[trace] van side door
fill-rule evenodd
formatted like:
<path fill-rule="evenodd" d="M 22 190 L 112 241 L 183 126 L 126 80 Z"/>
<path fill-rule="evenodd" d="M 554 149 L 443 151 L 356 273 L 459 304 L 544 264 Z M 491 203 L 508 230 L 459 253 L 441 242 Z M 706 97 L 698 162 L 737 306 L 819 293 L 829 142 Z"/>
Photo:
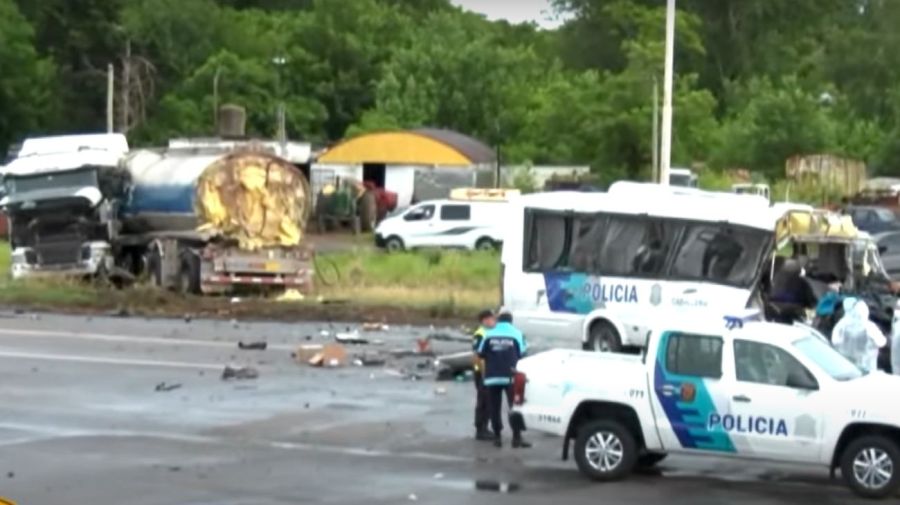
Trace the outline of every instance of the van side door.
<path fill-rule="evenodd" d="M 652 376 L 653 406 L 657 429 L 666 451 L 677 452 L 734 453 L 735 448 L 728 436 L 720 431 L 710 430 L 710 423 L 721 417 L 728 405 L 728 391 L 730 381 L 723 366 L 725 355 L 730 353 L 721 336 L 692 334 L 676 332 L 666 332 L 661 334 L 655 357 L 652 362 L 653 369 Z"/>
<path fill-rule="evenodd" d="M 468 241 L 468 236 L 474 229 L 471 218 L 472 212 L 472 206 L 467 203 L 444 203 L 439 207 L 438 218 L 434 230 L 434 234 L 432 238 L 435 246 L 458 248 L 469 247 Z"/>
<path fill-rule="evenodd" d="M 397 229 L 403 231 L 399 234 L 407 248 L 414 248 L 428 245 L 429 238 L 433 231 L 436 220 L 435 216 L 436 208 L 435 204 L 429 203 L 424 203 L 416 206 L 406 212 L 403 216 L 403 225 Z"/>

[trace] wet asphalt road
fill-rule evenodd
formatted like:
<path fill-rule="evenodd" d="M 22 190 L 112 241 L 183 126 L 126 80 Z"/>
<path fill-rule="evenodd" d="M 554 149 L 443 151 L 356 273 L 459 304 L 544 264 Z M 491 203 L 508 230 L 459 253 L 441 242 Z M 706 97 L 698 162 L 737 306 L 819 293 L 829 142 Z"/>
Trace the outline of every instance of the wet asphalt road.
<path fill-rule="evenodd" d="M 376 368 L 315 369 L 293 363 L 289 352 L 298 344 L 327 340 L 319 331 L 345 329 L 318 325 L 234 324 L 227 322 L 148 321 L 137 318 L 111 319 L 0 314 L 0 494 L 21 504 L 62 505 L 89 503 L 96 505 L 214 505 L 460 503 L 666 504 L 671 505 L 816 503 L 820 505 L 857 503 L 843 486 L 829 483 L 825 474 L 791 467 L 774 468 L 718 459 L 668 459 L 660 474 L 637 476 L 621 483 L 597 485 L 584 481 L 569 463 L 559 461 L 559 440 L 531 436 L 537 447 L 528 451 L 499 450 L 471 441 L 472 384 L 403 380 L 401 368 L 428 375 L 415 367 L 422 359 L 407 359 Z M 427 335 L 428 329 L 394 328 L 365 336 L 385 340 L 384 345 L 358 349 L 413 348 L 413 338 Z M 261 374 L 256 380 L 225 382 L 219 378 L 224 364 L 255 366 Z M 518 483 L 522 489 L 510 495 L 474 490 L 477 478 Z M 236 341 L 267 339 L 267 351 L 238 351 Z M 165 393 L 154 390 L 161 382 L 181 386 Z M 460 349 L 464 344 L 440 343 L 438 351 Z"/>

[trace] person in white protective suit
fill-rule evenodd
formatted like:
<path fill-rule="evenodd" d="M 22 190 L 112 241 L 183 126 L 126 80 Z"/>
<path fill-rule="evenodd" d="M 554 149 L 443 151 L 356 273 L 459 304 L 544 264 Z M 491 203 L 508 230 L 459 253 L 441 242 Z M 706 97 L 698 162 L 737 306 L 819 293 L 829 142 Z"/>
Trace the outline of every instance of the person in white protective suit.
<path fill-rule="evenodd" d="M 834 327 L 832 335 L 832 343 L 835 349 L 865 372 L 870 373 L 877 370 L 877 362 L 879 349 L 887 344 L 887 339 L 876 325 L 869 320 L 869 310 L 867 305 L 864 301 L 854 298 L 844 299 L 844 315 Z"/>

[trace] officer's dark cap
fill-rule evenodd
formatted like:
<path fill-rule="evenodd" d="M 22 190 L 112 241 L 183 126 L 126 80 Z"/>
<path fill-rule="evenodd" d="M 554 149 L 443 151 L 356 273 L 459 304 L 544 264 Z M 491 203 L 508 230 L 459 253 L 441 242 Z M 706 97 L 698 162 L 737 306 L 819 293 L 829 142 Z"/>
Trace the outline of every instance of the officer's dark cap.
<path fill-rule="evenodd" d="M 491 309 L 487 309 L 482 311 L 478 314 L 478 321 L 480 322 L 492 317 L 494 317 L 494 313 Z"/>

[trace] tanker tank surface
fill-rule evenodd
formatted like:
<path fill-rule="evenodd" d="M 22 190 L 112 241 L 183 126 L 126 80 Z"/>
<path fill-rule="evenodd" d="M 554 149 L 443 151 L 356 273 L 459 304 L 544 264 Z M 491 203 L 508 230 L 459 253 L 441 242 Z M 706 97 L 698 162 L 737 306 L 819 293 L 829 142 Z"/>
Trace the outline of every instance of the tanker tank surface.
<path fill-rule="evenodd" d="M 301 171 L 291 163 L 266 151 L 263 144 L 246 143 L 238 146 L 173 147 L 132 151 L 122 164 L 130 176 L 130 194 L 121 211 L 120 249 L 130 249 L 130 255 L 143 257 L 142 268 L 159 287 L 193 293 L 219 293 L 241 285 L 307 290 L 312 285 L 312 250 L 302 242 L 309 216 L 311 199 L 309 183 Z"/>
<path fill-rule="evenodd" d="M 309 215 L 310 189 L 306 178 L 290 163 L 266 153 L 249 150 L 243 150 L 231 153 L 205 152 L 189 149 L 141 150 L 132 152 L 124 164 L 132 178 L 132 194 L 124 210 L 126 229 L 131 232 L 185 232 L 193 230 L 206 237 L 219 237 L 237 241 L 241 249 L 253 251 L 272 246 L 292 247 L 300 245 Z"/>

